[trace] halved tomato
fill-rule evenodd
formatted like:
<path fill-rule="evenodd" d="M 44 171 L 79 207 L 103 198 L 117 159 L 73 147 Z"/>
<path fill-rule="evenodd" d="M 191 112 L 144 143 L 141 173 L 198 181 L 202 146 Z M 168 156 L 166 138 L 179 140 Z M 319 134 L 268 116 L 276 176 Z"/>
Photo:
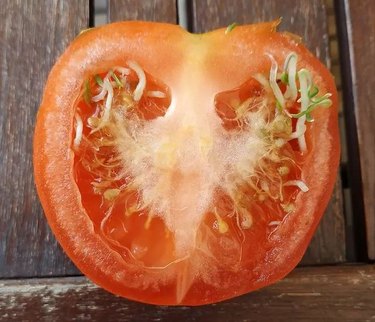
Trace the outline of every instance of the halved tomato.
<path fill-rule="evenodd" d="M 36 186 L 49 223 L 63 248 L 79 269 L 97 284 L 114 293 L 130 299 L 148 303 L 175 305 L 198 305 L 220 301 L 263 287 L 280 279 L 293 269 L 303 255 L 330 197 L 335 180 L 339 157 L 339 145 L 337 119 L 337 96 L 333 79 L 325 67 L 291 34 L 276 32 L 277 22 L 221 29 L 205 34 L 191 34 L 174 25 L 143 22 L 121 22 L 90 30 L 77 37 L 57 62 L 50 74 L 38 115 L 34 141 L 34 163 Z"/>

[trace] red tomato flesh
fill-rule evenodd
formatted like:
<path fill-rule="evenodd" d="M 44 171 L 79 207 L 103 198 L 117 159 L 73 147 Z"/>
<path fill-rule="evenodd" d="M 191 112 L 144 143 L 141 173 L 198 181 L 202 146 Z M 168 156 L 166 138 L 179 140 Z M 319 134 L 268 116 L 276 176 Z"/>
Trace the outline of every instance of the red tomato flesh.
<path fill-rule="evenodd" d="M 50 225 L 66 252 L 81 270 L 96 283 L 116 294 L 146 303 L 177 305 L 199 305 L 220 301 L 263 287 L 285 276 L 300 260 L 321 217 L 334 184 L 339 155 L 337 120 L 337 95 L 331 75 L 303 46 L 287 35 L 275 32 L 275 23 L 237 27 L 227 35 L 222 29 L 203 35 L 192 35 L 175 26 L 163 24 L 129 22 L 110 25 L 84 33 L 76 39 L 54 68 L 49 78 L 38 117 L 34 143 L 34 163 L 37 188 Z M 274 84 L 272 73 L 275 63 L 278 67 Z M 297 115 L 310 107 L 312 113 Z M 305 116 L 314 118 L 314 122 L 305 122 Z M 92 48 L 100 48 L 96 54 L 91 54 Z M 78 63 L 84 66 L 80 70 L 74 67 Z"/>

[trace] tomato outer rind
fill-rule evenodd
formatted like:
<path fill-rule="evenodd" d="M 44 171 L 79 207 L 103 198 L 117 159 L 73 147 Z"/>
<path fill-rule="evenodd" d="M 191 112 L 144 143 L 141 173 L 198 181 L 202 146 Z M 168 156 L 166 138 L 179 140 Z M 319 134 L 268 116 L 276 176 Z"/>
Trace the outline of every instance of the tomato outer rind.
<path fill-rule="evenodd" d="M 212 79 L 212 94 L 220 89 L 227 90 L 240 85 L 255 71 L 263 70 L 266 74 L 267 57 L 263 57 L 265 52 L 270 51 L 274 55 L 283 57 L 292 50 L 298 54 L 304 64 L 319 77 L 321 87 L 332 94 L 332 108 L 320 109 L 314 114 L 315 122 L 309 134 L 315 145 L 309 152 L 302 167 L 302 179 L 310 188 L 309 193 L 297 195 L 296 211 L 287 216 L 276 232 L 269 237 L 272 247 L 260 269 L 258 280 L 236 291 L 215 294 L 196 287 L 179 305 L 198 305 L 221 301 L 268 285 L 284 277 L 298 264 L 308 245 L 328 203 L 335 184 L 340 152 L 337 116 L 337 95 L 333 79 L 328 71 L 304 46 L 288 35 L 275 32 L 277 22 L 237 27 L 227 35 L 223 29 L 200 35 L 193 35 L 174 25 L 144 22 L 121 22 L 93 29 L 78 36 L 59 59 L 49 75 L 35 128 L 33 158 L 36 187 L 49 224 L 64 250 L 82 272 L 97 284 L 115 294 L 134 300 L 147 303 L 167 305 L 177 304 L 173 296 L 162 292 L 145 292 L 139 288 L 129 287 L 137 279 L 141 285 L 142 278 L 147 278 L 147 272 L 139 272 L 136 267 L 127 265 L 119 255 L 111 250 L 94 231 L 94 227 L 82 205 L 80 192 L 75 182 L 73 171 L 74 155 L 72 148 L 74 106 L 84 79 L 89 76 L 124 63 L 124 57 L 130 57 L 167 84 L 173 84 L 179 81 L 184 63 L 197 68 L 204 66 Z M 241 46 L 246 44 L 251 48 L 255 43 L 261 55 L 257 53 L 253 63 L 236 58 L 246 54 Z M 202 59 L 192 59 L 193 55 Z"/>

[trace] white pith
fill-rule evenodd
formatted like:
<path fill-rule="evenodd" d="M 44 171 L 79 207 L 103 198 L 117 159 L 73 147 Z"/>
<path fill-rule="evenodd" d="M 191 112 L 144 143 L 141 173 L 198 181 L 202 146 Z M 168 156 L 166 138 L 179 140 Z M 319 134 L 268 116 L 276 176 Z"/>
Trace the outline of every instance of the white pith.
<path fill-rule="evenodd" d="M 174 113 L 166 117 L 156 119 L 141 126 L 136 122 L 126 122 L 121 115 L 116 115 L 116 146 L 123 162 L 123 166 L 127 175 L 134 179 L 133 184 L 142 195 L 142 207 L 148 208 L 153 215 L 161 217 L 170 231 L 174 233 L 177 257 L 183 256 L 189 253 L 197 230 L 206 212 L 213 208 L 214 195 L 216 190 L 221 189 L 229 195 L 234 195 L 237 189 L 237 184 L 247 180 L 248 176 L 252 176 L 257 161 L 270 149 L 267 144 L 258 134 L 265 124 L 258 115 L 256 117 L 248 116 L 250 124 L 248 130 L 237 133 L 229 133 L 222 128 L 221 120 L 213 109 L 202 115 L 197 115 L 195 108 L 185 112 L 185 118 L 180 118 L 178 106 Z"/>

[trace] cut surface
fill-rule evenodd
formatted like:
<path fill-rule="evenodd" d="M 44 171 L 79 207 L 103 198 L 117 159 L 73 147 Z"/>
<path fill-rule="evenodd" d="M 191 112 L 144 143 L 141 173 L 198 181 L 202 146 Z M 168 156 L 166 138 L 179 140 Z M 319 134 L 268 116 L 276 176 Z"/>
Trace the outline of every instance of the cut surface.
<path fill-rule="evenodd" d="M 306 193 L 309 189 L 300 178 L 300 167 L 304 159 L 296 149 L 307 150 L 305 141 L 297 147 L 289 144 L 290 140 L 300 140 L 305 132 L 298 133 L 300 118 L 293 124 L 292 112 L 307 110 L 299 104 L 306 89 L 300 88 L 301 98 L 297 99 L 296 70 L 297 55 L 292 54 L 294 61 L 288 82 L 282 83 L 282 75 L 277 76 L 277 63 L 271 55 L 272 68 L 269 75 L 257 74 L 236 89 L 216 94 L 210 102 L 201 99 L 205 95 L 187 85 L 182 90 L 182 98 L 146 72 L 134 61 L 128 62 L 126 67 L 115 67 L 105 74 L 90 77 L 84 84 L 81 98 L 77 104 L 76 129 L 73 145 L 76 151 L 76 180 L 84 197 L 83 202 L 99 233 L 107 244 L 128 260 L 146 269 L 159 270 L 181 262 L 188 266 L 176 273 L 177 284 L 176 297 L 181 301 L 196 277 L 202 276 L 205 265 L 218 260 L 226 271 L 239 271 L 243 259 L 243 244 L 257 243 L 277 228 L 287 214 L 295 210 L 294 200 L 299 191 Z M 298 85 L 312 88 L 312 79 L 309 85 L 303 83 L 304 79 L 299 77 Z M 284 73 L 289 73 L 288 57 Z"/>
<path fill-rule="evenodd" d="M 96 282 L 114 293 L 144 302 L 162 304 L 205 304 L 229 298 L 266 285 L 282 277 L 294 267 L 304 252 L 328 200 L 338 160 L 336 98 L 332 80 L 326 70 L 299 44 L 289 37 L 274 32 L 275 24 L 239 27 L 229 31 L 221 30 L 202 35 L 191 35 L 174 26 L 142 23 L 123 23 L 97 30 L 101 37 L 95 37 L 96 30 L 81 35 L 58 65 L 39 115 L 34 148 L 35 163 L 38 190 L 51 225 L 64 248 L 83 272 Z M 87 63 L 81 69 L 81 59 Z"/>

